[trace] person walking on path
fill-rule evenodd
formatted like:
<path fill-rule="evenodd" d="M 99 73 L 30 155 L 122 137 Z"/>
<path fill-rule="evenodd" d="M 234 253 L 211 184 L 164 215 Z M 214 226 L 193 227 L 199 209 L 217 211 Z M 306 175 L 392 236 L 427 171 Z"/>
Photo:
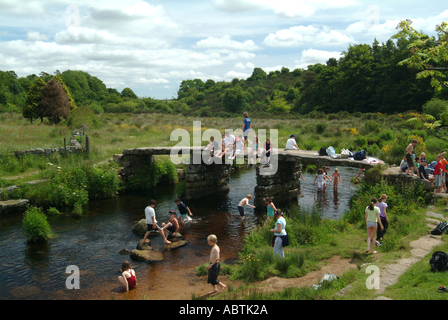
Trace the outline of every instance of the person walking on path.
<path fill-rule="evenodd" d="M 366 207 L 365 214 L 365 218 L 367 226 L 368 235 L 367 242 L 367 249 L 366 253 L 369 253 L 372 242 L 372 254 L 376 254 L 375 247 L 375 238 L 376 234 L 377 226 L 378 223 L 383 231 L 384 228 L 381 222 L 380 215 L 380 208 L 377 207 L 378 202 L 377 198 L 372 198 L 370 205 Z"/>

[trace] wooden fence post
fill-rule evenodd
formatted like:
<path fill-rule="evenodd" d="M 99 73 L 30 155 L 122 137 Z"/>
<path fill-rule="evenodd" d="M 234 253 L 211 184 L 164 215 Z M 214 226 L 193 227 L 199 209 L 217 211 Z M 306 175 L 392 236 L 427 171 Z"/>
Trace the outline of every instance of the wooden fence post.
<path fill-rule="evenodd" d="M 90 152 L 90 142 L 87 134 L 86 137 L 86 151 L 88 155 Z"/>
<path fill-rule="evenodd" d="M 64 138 L 64 143 L 65 157 L 67 157 L 67 153 L 66 142 L 66 138 Z"/>

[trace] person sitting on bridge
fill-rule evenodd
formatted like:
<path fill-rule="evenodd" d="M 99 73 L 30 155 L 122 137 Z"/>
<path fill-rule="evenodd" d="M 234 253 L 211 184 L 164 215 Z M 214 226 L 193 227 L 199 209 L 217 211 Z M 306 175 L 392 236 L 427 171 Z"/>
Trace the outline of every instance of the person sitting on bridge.
<path fill-rule="evenodd" d="M 298 146 L 297 145 L 295 138 L 296 138 L 295 135 L 292 134 L 288 140 L 286 144 L 286 150 L 300 150 Z"/>

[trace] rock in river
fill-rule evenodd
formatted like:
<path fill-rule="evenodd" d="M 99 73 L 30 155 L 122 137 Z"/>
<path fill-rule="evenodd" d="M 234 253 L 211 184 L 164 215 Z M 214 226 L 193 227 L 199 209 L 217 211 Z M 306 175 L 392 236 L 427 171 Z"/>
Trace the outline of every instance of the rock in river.
<path fill-rule="evenodd" d="M 153 251 L 147 250 L 136 250 L 136 249 L 130 252 L 130 258 L 134 261 L 152 262 L 163 261 L 164 259 L 163 254 L 160 252 Z"/>
<path fill-rule="evenodd" d="M 2 214 L 20 211 L 25 211 L 28 205 L 29 201 L 25 199 L 21 200 L 16 200 L 0 201 L 0 214 Z"/>

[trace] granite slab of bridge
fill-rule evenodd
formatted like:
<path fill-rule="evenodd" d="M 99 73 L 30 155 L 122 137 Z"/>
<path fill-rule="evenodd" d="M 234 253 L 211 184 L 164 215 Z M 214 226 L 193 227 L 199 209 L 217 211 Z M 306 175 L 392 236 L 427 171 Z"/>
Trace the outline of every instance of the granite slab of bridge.
<path fill-rule="evenodd" d="M 207 163 L 209 152 L 203 147 L 147 147 L 147 148 L 125 149 L 122 154 L 114 155 L 113 160 L 117 162 L 120 166 L 119 174 L 125 186 L 131 185 L 131 181 L 153 162 L 155 155 L 171 155 L 179 158 L 181 154 L 189 156 L 189 163 L 185 164 L 185 179 L 186 187 L 184 199 L 193 199 L 215 194 L 225 193 L 229 191 L 228 185 L 230 180 L 231 166 L 234 164 L 232 160 L 223 159 L 217 163 Z M 256 165 L 257 183 L 254 190 L 248 190 L 247 193 L 255 193 L 255 205 L 263 204 L 263 198 L 270 197 L 276 203 L 283 203 L 297 200 L 297 196 L 300 189 L 300 175 L 302 171 L 302 166 L 311 164 L 317 167 L 330 166 L 330 167 L 345 166 L 368 169 L 375 165 L 350 159 L 337 159 L 327 156 L 318 156 L 316 151 L 303 151 L 279 149 L 274 149 L 270 165 Z M 247 153 L 236 157 L 242 162 L 247 157 Z"/>

